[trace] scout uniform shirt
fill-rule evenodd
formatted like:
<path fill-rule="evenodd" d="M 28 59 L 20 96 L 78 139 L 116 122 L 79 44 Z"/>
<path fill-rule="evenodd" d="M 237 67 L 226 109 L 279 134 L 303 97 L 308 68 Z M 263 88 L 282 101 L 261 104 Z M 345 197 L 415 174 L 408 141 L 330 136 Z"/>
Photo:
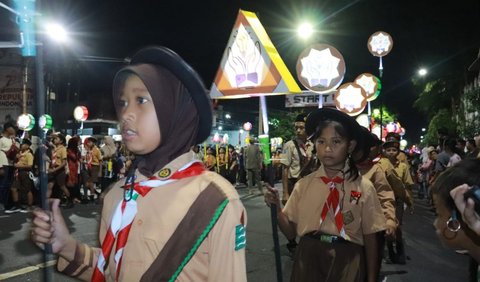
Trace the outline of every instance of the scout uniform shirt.
<path fill-rule="evenodd" d="M 363 235 L 375 233 L 385 229 L 385 218 L 382 212 L 381 207 L 374 188 L 371 182 L 366 178 L 359 176 L 355 181 L 351 181 L 345 178 L 344 181 L 336 186 L 339 191 L 340 197 L 340 204 L 345 231 L 349 238 L 348 240 L 352 242 L 364 246 Z M 283 210 L 290 221 L 295 223 L 297 235 L 302 236 L 313 231 L 319 231 L 326 234 L 340 236 L 340 234 L 335 223 L 335 219 L 330 211 L 320 227 L 321 213 L 330 191 L 327 185 L 323 182 L 321 178 L 327 176 L 322 165 L 318 170 L 300 179 Z M 359 194 L 355 192 L 361 192 L 360 197 L 356 199 L 354 196 Z M 343 177 L 340 172 L 338 176 Z M 344 172 L 348 169 L 344 167 Z"/>
<path fill-rule="evenodd" d="M 57 145 L 54 150 L 52 156 L 53 156 L 52 158 L 55 162 L 55 163 L 51 165 L 55 168 L 56 167 L 61 166 L 64 161 L 66 161 L 67 157 L 67 153 L 66 148 L 64 145 L 60 144 L 61 145 Z"/>
<path fill-rule="evenodd" d="M 314 147 L 312 142 L 308 140 L 305 142 L 304 146 L 299 145 L 299 150 L 297 150 L 296 146 L 293 140 L 291 140 L 285 143 L 284 150 L 284 154 L 283 152 L 282 157 L 281 163 L 289 168 L 288 177 L 289 179 L 294 178 L 299 178 L 301 170 L 300 156 L 299 156 L 298 152 L 300 149 L 300 152 L 307 161 L 312 158 L 312 152 Z"/>
<path fill-rule="evenodd" d="M 397 222 L 395 214 L 395 198 L 394 193 L 386 177 L 385 172 L 380 165 L 381 164 L 376 163 L 371 167 L 369 171 L 362 176 L 369 179 L 373 184 L 376 190 L 379 201 L 388 226 L 395 227 L 397 226 Z"/>
<path fill-rule="evenodd" d="M 212 229 L 175 281 L 246 281 L 245 248 L 245 234 L 239 239 L 238 228 L 246 226 L 246 212 L 240 200 L 237 192 L 229 182 L 216 173 L 205 170 L 202 174 L 183 179 L 154 188 L 144 197 L 137 197 L 138 210 L 133 222 L 124 251 L 118 281 L 138 281 L 157 257 L 194 201 L 208 185 L 216 185 L 228 199 L 228 203 Z M 77 247 L 74 261 L 70 262 L 60 257 L 57 266 L 59 270 L 67 274 L 86 280 L 91 279 L 101 249 L 81 245 Z M 109 191 L 104 200 L 104 205 L 102 213 L 99 238 L 103 240 L 110 225 L 114 210 L 123 197 L 123 190 L 124 178 Z M 173 173 L 195 159 L 192 151 L 188 152 L 169 163 L 162 171 L 167 167 Z M 108 261 L 108 266 L 104 273 L 107 281 L 115 281 L 115 247 Z M 147 178 L 137 173 L 137 181 Z"/>
<path fill-rule="evenodd" d="M 379 164 L 386 173 L 387 178 L 395 194 L 395 198 L 403 200 L 407 205 L 411 206 L 413 203 L 412 193 L 411 189 L 414 183 L 410 174 L 408 166 L 404 163 L 397 160 L 395 165 L 391 163 L 388 158 L 380 158 Z"/>
<path fill-rule="evenodd" d="M 92 158 L 91 165 L 98 166 L 99 166 L 102 159 L 102 155 L 101 152 L 97 146 L 93 146 L 92 151 L 91 149 Z"/>
<path fill-rule="evenodd" d="M 17 161 L 17 165 L 21 167 L 25 167 L 27 166 L 32 167 L 33 165 L 33 156 L 29 149 L 24 152 L 21 152 Z M 31 169 L 26 169 L 29 170 Z"/>

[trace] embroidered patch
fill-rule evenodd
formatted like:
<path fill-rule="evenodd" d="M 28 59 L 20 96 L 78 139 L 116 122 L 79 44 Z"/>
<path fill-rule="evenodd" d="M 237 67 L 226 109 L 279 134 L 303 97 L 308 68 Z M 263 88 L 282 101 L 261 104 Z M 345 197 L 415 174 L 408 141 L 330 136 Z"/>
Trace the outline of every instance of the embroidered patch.
<path fill-rule="evenodd" d="M 357 204 L 357 206 L 362 193 L 358 191 L 351 191 L 350 202 L 352 204 Z"/>
<path fill-rule="evenodd" d="M 244 226 L 240 224 L 235 227 L 235 251 L 237 251 L 243 248 L 245 248 L 246 244 L 246 230 Z"/>
<path fill-rule="evenodd" d="M 166 178 L 170 176 L 171 174 L 171 170 L 168 168 L 164 168 L 158 172 L 158 176 L 162 178 Z"/>
<path fill-rule="evenodd" d="M 343 219 L 344 224 L 347 225 L 354 221 L 354 217 L 352 212 L 350 211 L 346 211 L 348 212 L 342 213 Z"/>

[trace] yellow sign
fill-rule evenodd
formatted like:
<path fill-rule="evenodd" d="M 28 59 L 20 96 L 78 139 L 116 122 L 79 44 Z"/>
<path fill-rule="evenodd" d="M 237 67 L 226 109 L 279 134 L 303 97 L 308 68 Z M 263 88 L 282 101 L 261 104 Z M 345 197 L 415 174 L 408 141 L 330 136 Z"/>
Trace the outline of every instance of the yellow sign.
<path fill-rule="evenodd" d="M 296 93 L 300 93 L 301 90 L 281 58 L 255 13 L 240 10 L 223 56 L 218 70 L 210 91 L 210 96 L 212 99 L 233 98 L 242 98 L 254 96 L 273 95 Z"/>

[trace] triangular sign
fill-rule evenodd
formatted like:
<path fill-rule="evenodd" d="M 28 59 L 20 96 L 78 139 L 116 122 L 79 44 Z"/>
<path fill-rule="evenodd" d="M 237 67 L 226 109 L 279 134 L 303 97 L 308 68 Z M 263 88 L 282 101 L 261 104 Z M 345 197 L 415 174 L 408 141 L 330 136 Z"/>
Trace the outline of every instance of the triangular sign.
<path fill-rule="evenodd" d="M 223 55 L 220 65 L 210 91 L 210 96 L 212 99 L 233 98 L 242 98 L 254 96 L 287 94 L 292 93 L 301 93 L 301 90 L 281 58 L 255 13 L 240 10 L 226 48 Z"/>

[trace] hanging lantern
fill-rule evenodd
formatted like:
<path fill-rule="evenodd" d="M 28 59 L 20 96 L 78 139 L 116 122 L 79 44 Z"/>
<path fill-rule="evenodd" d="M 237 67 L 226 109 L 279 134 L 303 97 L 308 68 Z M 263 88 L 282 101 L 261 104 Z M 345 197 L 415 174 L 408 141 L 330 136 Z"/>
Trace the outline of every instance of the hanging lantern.
<path fill-rule="evenodd" d="M 229 138 L 228 134 L 224 134 L 222 142 L 224 144 L 228 144 Z"/>
<path fill-rule="evenodd" d="M 44 130 L 46 130 L 51 129 L 53 125 L 53 121 L 51 116 L 47 114 L 43 114 L 39 119 L 39 127 Z"/>
<path fill-rule="evenodd" d="M 404 136 L 405 134 L 405 128 L 401 127 L 400 130 L 399 134 L 400 136 Z"/>
<path fill-rule="evenodd" d="M 34 128 L 35 122 L 35 118 L 30 114 L 23 114 L 19 116 L 17 120 L 17 125 L 19 129 L 25 131 L 29 131 Z"/>
<path fill-rule="evenodd" d="M 216 143 L 221 141 L 221 140 L 220 136 L 218 132 L 216 132 L 213 137 L 212 140 L 212 141 Z"/>
<path fill-rule="evenodd" d="M 386 129 L 388 133 L 392 132 L 396 132 L 397 125 L 395 124 L 397 123 L 391 122 L 386 125 Z"/>
<path fill-rule="evenodd" d="M 88 116 L 88 109 L 84 106 L 77 106 L 74 110 L 73 114 L 76 121 L 83 121 L 87 120 Z"/>
<path fill-rule="evenodd" d="M 402 150 L 406 149 L 405 148 L 408 144 L 407 140 L 403 139 L 401 140 L 400 141 L 400 149 Z"/>
<path fill-rule="evenodd" d="M 252 125 L 250 122 L 246 122 L 245 124 L 244 122 L 243 128 L 244 130 L 249 131 L 251 130 L 253 126 Z"/>

